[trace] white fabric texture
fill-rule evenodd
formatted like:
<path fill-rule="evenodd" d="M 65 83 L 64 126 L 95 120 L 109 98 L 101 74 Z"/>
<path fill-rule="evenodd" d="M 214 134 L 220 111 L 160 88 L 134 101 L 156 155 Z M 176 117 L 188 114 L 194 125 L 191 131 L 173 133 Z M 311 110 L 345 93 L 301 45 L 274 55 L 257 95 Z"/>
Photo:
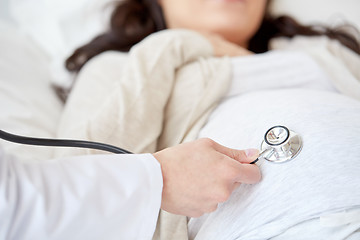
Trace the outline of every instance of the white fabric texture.
<path fill-rule="evenodd" d="M 344 46 L 337 41 L 331 40 L 324 36 L 318 37 L 312 37 L 308 38 L 303 36 L 298 36 L 292 39 L 281 38 L 273 40 L 271 43 L 271 49 L 279 49 L 292 51 L 296 51 L 300 50 L 311 56 L 315 61 L 330 78 L 331 82 L 340 93 L 354 98 L 360 100 L 360 67 L 360 60 L 359 55 Z"/>
<path fill-rule="evenodd" d="M 320 225 L 320 217 L 325 215 L 328 222 L 336 222 L 340 217 L 331 213 L 347 209 L 360 208 L 360 192 L 357 191 L 360 181 L 358 174 L 360 170 L 360 152 L 353 149 L 360 149 L 359 139 L 360 133 L 360 102 L 338 94 L 328 78 L 314 61 L 304 54 L 285 51 L 275 51 L 261 55 L 233 59 L 233 83 L 227 98 L 217 107 L 200 133 L 198 137 L 209 137 L 222 144 L 236 149 L 260 148 L 260 144 L 267 129 L 276 125 L 285 125 L 299 133 L 303 137 L 304 147 L 300 154 L 292 161 L 281 164 L 265 162 L 259 163 L 264 178 L 259 184 L 242 186 L 234 192 L 229 201 L 221 205 L 216 212 L 207 215 L 198 219 L 191 219 L 189 223 L 189 239 L 335 239 L 344 239 L 355 231 L 360 231 L 360 222 L 355 218 L 351 219 L 351 212 L 344 218 L 348 220 L 333 227 Z"/>
<path fill-rule="evenodd" d="M 236 96 L 242 94 L 255 91 L 295 88 L 321 90 L 338 92 L 331 82 L 329 77 L 309 55 L 300 51 L 274 50 L 273 51 L 261 54 L 232 58 L 232 67 L 233 71 L 230 89 L 226 95 L 226 97 Z"/>
<path fill-rule="evenodd" d="M 0 107 L 1 111 L 0 122 L 1 129 L 17 134 L 37 137 L 55 137 L 56 131 L 63 107 L 61 102 L 56 95 L 51 85 L 49 70 L 49 59 L 45 52 L 40 49 L 34 42 L 28 39 L 26 35 L 19 32 L 13 26 L 4 23 L 0 21 L 0 92 Z M 26 159 L 49 159 L 53 155 L 52 148 L 43 148 L 26 146 L 0 141 L 1 147 L 7 152 L 15 155 L 19 158 Z"/>
<path fill-rule="evenodd" d="M 154 233 L 158 216 L 161 201 L 162 185 L 162 177 L 160 165 L 151 154 L 137 155 L 100 155 L 58 159 L 35 162 L 24 162 L 6 154 L 0 149 L 0 239 L 14 240 L 19 239 L 57 240 L 70 239 L 134 239 L 151 239 Z"/>
<path fill-rule="evenodd" d="M 271 8 L 271 13 L 276 16 L 285 14 L 293 17 L 300 22 L 304 24 L 325 23 L 329 26 L 332 26 L 340 24 L 349 23 L 360 29 L 360 17 L 357 10 L 360 5 L 359 1 L 355 0 L 344 0 L 340 2 L 335 0 L 319 0 L 315 1 L 309 0 L 296 1 L 280 0 L 273 0 Z"/>
<path fill-rule="evenodd" d="M 52 82 L 65 87 L 70 87 L 73 80 L 73 75 L 68 72 L 64 66 L 65 59 L 73 52 L 73 50 L 89 41 L 101 32 L 105 30 L 110 18 L 110 12 L 113 8 L 110 0 L 79 0 L 75 1 L 67 0 L 54 0 L 50 1 L 40 0 L 1 0 L 5 3 L 3 7 L 12 22 L 16 23 L 20 30 L 27 34 L 27 37 L 33 40 L 49 57 L 49 71 Z"/>

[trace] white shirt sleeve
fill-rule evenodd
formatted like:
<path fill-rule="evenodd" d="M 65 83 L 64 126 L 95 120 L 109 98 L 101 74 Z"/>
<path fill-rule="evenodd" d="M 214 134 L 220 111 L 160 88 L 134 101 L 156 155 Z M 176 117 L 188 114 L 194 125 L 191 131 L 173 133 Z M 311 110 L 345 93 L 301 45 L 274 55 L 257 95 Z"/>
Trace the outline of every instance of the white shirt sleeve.
<path fill-rule="evenodd" d="M 160 165 L 151 154 L 129 155 L 95 155 L 27 163 L 6 155 L 0 148 L 0 239 L 108 239 L 151 239 L 155 230 L 158 215 L 161 203 L 162 183 L 162 177 Z"/>

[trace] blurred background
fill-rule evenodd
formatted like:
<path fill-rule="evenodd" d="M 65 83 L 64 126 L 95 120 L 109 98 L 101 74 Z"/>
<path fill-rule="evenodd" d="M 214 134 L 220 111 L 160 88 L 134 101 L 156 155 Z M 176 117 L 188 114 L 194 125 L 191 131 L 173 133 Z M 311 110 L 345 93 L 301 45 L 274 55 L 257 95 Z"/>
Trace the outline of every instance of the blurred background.
<path fill-rule="evenodd" d="M 35 41 L 51 58 L 51 70 L 53 77 L 53 81 L 63 85 L 67 85 L 68 74 L 63 67 L 63 60 L 77 47 L 88 41 L 93 37 L 105 29 L 111 12 L 113 1 L 109 0 L 4 0 L 0 0 L 0 21 L 14 25 Z M 360 28 L 360 13 L 359 15 L 360 4 L 358 0 L 304 0 L 300 1 L 280 0 L 273 0 L 271 11 L 275 14 L 290 14 L 303 23 L 326 23 L 330 25 L 336 25 L 344 22 L 348 22 Z"/>

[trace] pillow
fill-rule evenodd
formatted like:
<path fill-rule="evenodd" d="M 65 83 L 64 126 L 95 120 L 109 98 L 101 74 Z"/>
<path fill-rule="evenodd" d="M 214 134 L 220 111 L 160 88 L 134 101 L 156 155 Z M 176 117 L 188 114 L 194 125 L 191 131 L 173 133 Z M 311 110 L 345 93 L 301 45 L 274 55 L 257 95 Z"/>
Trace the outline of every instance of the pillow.
<path fill-rule="evenodd" d="M 49 58 L 46 53 L 39 48 L 28 36 L 19 32 L 12 26 L 0 21 L 0 106 L 1 111 L 0 120 L 0 129 L 11 133 L 30 136 L 49 137 L 54 137 L 62 110 L 62 104 L 54 92 L 50 82 L 49 71 Z M 9 153 L 25 159 L 46 159 L 52 157 L 52 152 L 51 148 L 29 146 L 29 147 L 0 140 L 0 147 Z"/>
<path fill-rule="evenodd" d="M 359 29 L 360 29 L 360 16 L 359 12 L 360 6 L 360 2 L 357 0 L 341 0 L 343 1 L 335 0 L 303 0 L 299 1 L 279 0 L 273 0 L 270 10 L 275 15 L 287 14 L 292 16 L 302 23 L 305 24 L 321 23 L 325 23 L 331 26 L 343 23 L 350 23 Z"/>
<path fill-rule="evenodd" d="M 0 0 L 8 2 L 7 6 L 10 17 L 18 26 L 23 31 L 29 35 L 49 56 L 51 79 L 55 84 L 67 87 L 71 85 L 73 77 L 64 67 L 64 61 L 76 48 L 84 44 L 97 35 L 105 30 L 109 20 L 110 12 L 112 10 L 110 2 L 114 0 L 53 0 L 49 1 L 39 0 Z"/>

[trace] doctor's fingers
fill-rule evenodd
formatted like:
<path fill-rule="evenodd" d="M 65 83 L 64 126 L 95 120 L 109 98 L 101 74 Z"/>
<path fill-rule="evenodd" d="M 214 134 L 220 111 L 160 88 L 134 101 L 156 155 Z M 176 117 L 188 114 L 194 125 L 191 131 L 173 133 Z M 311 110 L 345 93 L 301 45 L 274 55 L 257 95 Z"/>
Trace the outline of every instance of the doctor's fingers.
<path fill-rule="evenodd" d="M 221 164 L 218 169 L 220 172 L 220 174 L 226 174 L 226 178 L 230 180 L 231 185 L 237 182 L 251 184 L 259 182 L 261 179 L 261 175 L 260 170 L 258 166 L 254 164 L 247 164 L 249 163 L 257 158 L 259 154 L 259 151 L 255 149 L 240 150 L 228 148 L 217 143 L 213 140 L 212 145 L 213 149 L 222 155 L 219 159 L 222 159 Z"/>
<path fill-rule="evenodd" d="M 259 155 L 259 150 L 255 149 L 251 149 L 241 150 L 229 148 L 222 145 L 218 143 L 214 142 L 213 143 L 213 148 L 217 151 L 241 163 L 249 163 L 255 160 Z"/>
<path fill-rule="evenodd" d="M 231 181 L 231 184 L 239 183 L 252 184 L 259 182 L 261 179 L 261 173 L 259 167 L 255 164 L 243 164 L 233 160 L 229 158 L 230 159 L 227 163 L 227 171 L 226 169 L 228 179 Z"/>
<path fill-rule="evenodd" d="M 237 182 L 249 184 L 253 184 L 259 182 L 261 179 L 261 173 L 259 167 L 255 164 L 240 164 L 242 165 L 238 165 L 238 174 L 235 178 L 236 183 Z"/>

